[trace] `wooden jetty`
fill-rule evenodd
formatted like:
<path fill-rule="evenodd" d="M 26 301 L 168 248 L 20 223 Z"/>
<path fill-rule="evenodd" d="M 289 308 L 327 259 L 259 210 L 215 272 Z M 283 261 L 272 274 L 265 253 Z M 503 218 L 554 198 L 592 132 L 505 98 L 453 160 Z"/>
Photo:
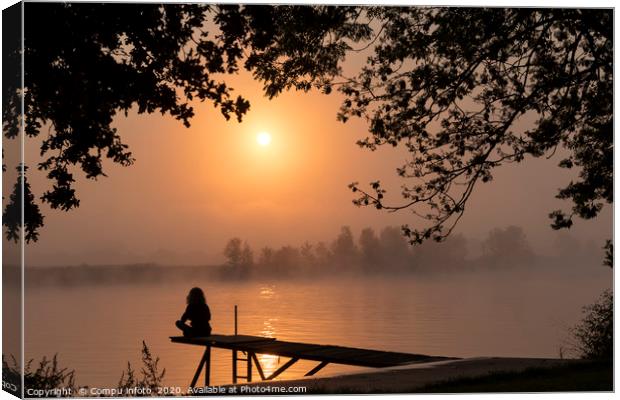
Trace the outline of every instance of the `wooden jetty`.
<path fill-rule="evenodd" d="M 243 335 L 221 335 L 215 334 L 210 336 L 190 338 L 181 336 L 175 336 L 170 338 L 172 342 L 177 343 L 201 346 L 206 347 L 190 386 L 195 387 L 203 368 L 205 369 L 205 386 L 209 386 L 211 365 L 211 348 L 217 348 L 228 349 L 232 351 L 232 380 L 235 385 L 239 378 L 251 383 L 254 365 L 262 381 L 274 379 L 299 360 L 307 360 L 319 362 L 317 366 L 304 375 L 311 377 L 330 363 L 366 367 L 382 368 L 417 363 L 423 363 L 455 359 L 450 357 L 434 356 L 363 349 L 348 347 L 290 342 L 267 337 Z M 256 354 L 266 354 L 286 357 L 291 359 L 266 377 Z M 238 364 L 241 360 L 245 365 L 246 375 L 238 375 Z M 244 358 L 239 357 L 240 351 Z"/>

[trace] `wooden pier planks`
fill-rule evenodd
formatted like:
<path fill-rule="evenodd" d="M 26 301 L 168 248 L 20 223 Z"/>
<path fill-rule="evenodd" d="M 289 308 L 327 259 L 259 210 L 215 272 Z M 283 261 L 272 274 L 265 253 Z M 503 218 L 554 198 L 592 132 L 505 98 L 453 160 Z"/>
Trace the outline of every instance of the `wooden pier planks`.
<path fill-rule="evenodd" d="M 414 363 L 430 362 L 454 359 L 449 357 L 435 356 L 363 349 L 349 347 L 291 342 L 277 340 L 273 338 L 245 335 L 210 335 L 212 336 L 197 338 L 171 337 L 172 342 L 221 348 L 260 354 L 267 354 L 323 362 L 356 366 L 381 368 Z"/>
<path fill-rule="evenodd" d="M 276 338 L 271 338 L 258 336 L 244 335 L 221 335 L 215 334 L 204 337 L 190 337 L 178 336 L 170 337 L 171 341 L 177 343 L 200 345 L 204 346 L 208 344 L 212 345 L 223 344 L 236 344 L 260 341 L 274 341 Z"/>

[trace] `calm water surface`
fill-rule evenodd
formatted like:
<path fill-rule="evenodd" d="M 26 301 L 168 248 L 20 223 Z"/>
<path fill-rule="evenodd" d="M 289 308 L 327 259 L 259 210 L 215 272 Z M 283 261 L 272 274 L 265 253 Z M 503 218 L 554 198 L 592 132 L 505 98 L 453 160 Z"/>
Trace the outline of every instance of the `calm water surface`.
<path fill-rule="evenodd" d="M 165 284 L 30 288 L 26 294 L 26 358 L 36 358 L 57 353 L 61 364 L 76 370 L 76 384 L 94 387 L 115 387 L 128 361 L 139 371 L 141 341 L 145 340 L 166 371 L 166 385 L 187 387 L 202 353 L 201 347 L 169 343 L 169 336 L 177 334 L 173 325 L 184 310 L 184 300 L 188 289 L 195 285 L 204 288 L 213 315 L 212 324 L 215 333 L 233 333 L 233 305 L 239 306 L 239 333 L 274 337 L 285 340 L 460 357 L 493 356 L 558 357 L 561 346 L 566 346 L 567 328 L 581 319 L 581 306 L 595 301 L 602 290 L 611 286 L 611 274 L 571 274 L 556 272 L 544 272 L 477 274 L 430 278 L 407 277 L 403 278 L 350 279 L 239 283 L 206 281 Z M 212 384 L 222 384 L 231 382 L 231 351 L 214 349 L 213 353 Z M 301 376 L 317 363 L 300 362 L 282 375 L 281 379 Z M 264 355 L 261 360 L 268 373 L 287 360 Z M 325 375 L 357 370 L 352 367 L 330 365 L 318 374 Z"/>

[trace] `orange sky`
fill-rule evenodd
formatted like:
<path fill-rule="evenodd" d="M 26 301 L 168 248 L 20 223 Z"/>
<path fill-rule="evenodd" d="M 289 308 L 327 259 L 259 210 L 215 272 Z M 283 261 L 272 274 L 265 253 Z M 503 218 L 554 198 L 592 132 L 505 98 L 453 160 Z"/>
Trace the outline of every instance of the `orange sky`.
<path fill-rule="evenodd" d="M 251 102 L 251 110 L 242 123 L 226 121 L 210 103 L 196 103 L 196 115 L 189 129 L 169 116 L 132 114 L 115 118 L 115 126 L 138 160 L 127 169 L 106 162 L 105 171 L 109 176 L 96 182 L 80 178 L 77 187 L 81 205 L 77 210 L 66 213 L 43 207 L 46 217 L 40 241 L 27 249 L 27 263 L 33 265 L 124 263 L 147 261 L 186 264 L 217 262 L 226 241 L 235 235 L 245 239 L 255 248 L 333 239 L 342 225 L 350 225 L 356 234 L 365 226 L 381 227 L 417 221 L 407 212 L 388 214 L 351 205 L 353 195 L 346 186 L 353 181 L 366 182 L 381 179 L 397 201 L 401 183 L 394 171 L 407 157 L 402 149 L 385 148 L 373 153 L 355 146 L 355 141 L 366 136 L 366 126 L 362 120 L 351 120 L 346 125 L 335 120 L 341 97 L 337 94 L 289 92 L 271 101 L 262 96 L 261 87 L 245 73 L 226 80 Z M 544 250 L 557 234 L 550 229 L 547 214 L 553 209 L 570 205 L 553 198 L 557 190 L 569 181 L 569 173 L 556 167 L 557 157 L 550 160 L 534 160 L 497 170 L 494 182 L 478 187 L 457 230 L 473 238 L 482 238 L 492 228 L 514 224 L 523 226 L 535 248 Z M 611 208 L 607 207 L 596 221 L 578 221 L 571 234 L 600 244 L 612 234 Z M 49 183 L 37 172 L 29 176 L 34 190 L 40 193 Z M 265 130 L 273 136 L 271 145 L 263 148 L 256 143 L 256 134 Z M 27 145 L 27 163 L 37 158 L 39 141 Z"/>

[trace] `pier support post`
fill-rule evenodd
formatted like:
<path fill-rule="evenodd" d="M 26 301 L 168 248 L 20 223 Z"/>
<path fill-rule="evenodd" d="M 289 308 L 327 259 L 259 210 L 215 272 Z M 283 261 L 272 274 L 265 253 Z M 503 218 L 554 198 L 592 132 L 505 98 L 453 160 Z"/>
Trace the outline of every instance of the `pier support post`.
<path fill-rule="evenodd" d="M 251 359 L 253 359 L 255 363 L 256 367 L 256 368 L 261 379 L 261 380 L 265 380 L 266 378 L 263 371 L 259 360 L 255 353 L 252 353 L 251 355 Z"/>
<path fill-rule="evenodd" d="M 238 358 L 237 354 L 237 350 L 232 350 L 232 378 L 233 384 L 236 384 L 237 382 L 237 358 Z"/>
<path fill-rule="evenodd" d="M 238 357 L 237 350 L 232 350 L 232 376 L 233 384 L 236 384 L 238 375 L 237 372 L 237 361 Z M 234 306 L 234 335 L 237 336 L 238 334 L 238 308 L 236 304 Z"/>
<path fill-rule="evenodd" d="M 194 376 L 190 385 L 190 387 L 194 388 L 199 378 L 204 365 L 205 369 L 205 386 L 209 386 L 210 378 L 210 362 L 211 346 L 206 346 L 205 351 L 200 361 Z"/>
<path fill-rule="evenodd" d="M 312 376 L 318 372 L 330 363 L 326 361 L 323 361 L 315 367 L 307 373 L 306 372 L 305 376 Z"/>
<path fill-rule="evenodd" d="M 247 376 L 247 382 L 251 382 L 252 380 L 252 353 L 248 352 L 247 355 L 247 361 L 246 359 L 247 365 L 247 373 L 246 378 Z"/>
<path fill-rule="evenodd" d="M 271 374 L 270 376 L 266 377 L 266 380 L 272 380 L 278 376 L 282 373 L 292 365 L 296 363 L 299 359 L 300 358 L 291 358 L 291 359 Z"/>
<path fill-rule="evenodd" d="M 205 352 L 206 357 L 205 370 L 205 386 L 209 386 L 210 384 L 211 358 L 211 346 L 207 346 Z"/>

